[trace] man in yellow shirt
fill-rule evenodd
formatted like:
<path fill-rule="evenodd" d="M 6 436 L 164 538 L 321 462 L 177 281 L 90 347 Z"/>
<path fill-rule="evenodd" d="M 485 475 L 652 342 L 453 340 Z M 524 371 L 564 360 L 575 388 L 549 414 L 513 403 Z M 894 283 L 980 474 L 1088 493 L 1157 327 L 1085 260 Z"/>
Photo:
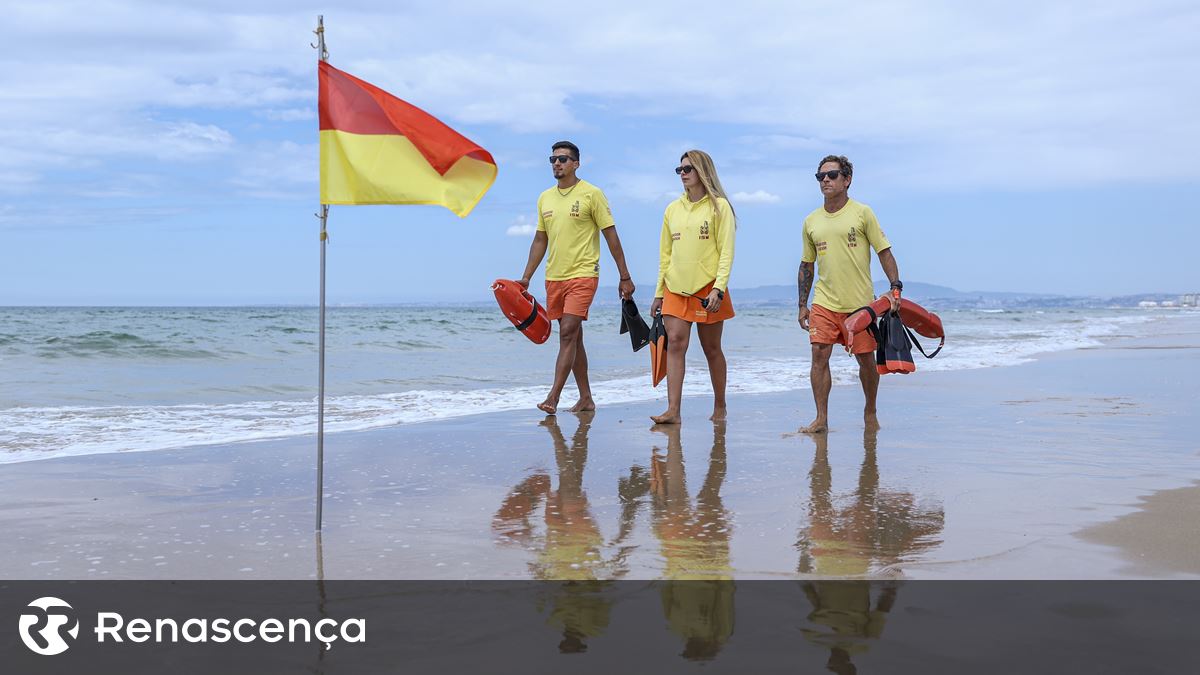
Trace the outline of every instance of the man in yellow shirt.
<path fill-rule="evenodd" d="M 603 234 L 620 275 L 619 294 L 621 298 L 632 297 L 635 288 L 628 270 L 607 199 L 600 189 L 576 176 L 580 158 L 578 146 L 568 141 L 559 141 L 552 146 L 550 161 L 557 185 L 543 192 L 538 199 L 537 230 L 530 248 L 527 265 L 520 280 L 521 285 L 527 288 L 534 272 L 548 251 L 549 255 L 545 272 L 547 297 L 546 306 L 548 318 L 559 321 L 560 342 L 553 385 L 546 399 L 536 407 L 548 414 L 555 414 L 568 375 L 573 374 L 579 390 L 579 400 L 569 411 L 576 412 L 596 409 L 589 386 L 582 327 L 598 286 L 599 268 L 599 234 Z"/>
<path fill-rule="evenodd" d="M 825 432 L 828 427 L 828 400 L 832 382 L 829 365 L 833 344 L 842 344 L 856 357 L 865 398 L 864 421 L 868 428 L 878 428 L 876 402 L 879 378 L 875 361 L 876 341 L 866 332 L 858 333 L 850 343 L 842 325 L 849 314 L 871 303 L 874 299 L 868 246 L 875 250 L 881 266 L 891 283 L 892 291 L 882 296 L 890 299 L 893 311 L 897 309 L 902 285 L 890 244 L 869 207 L 848 197 L 854 167 L 845 156 L 828 156 L 821 160 L 816 174 L 825 204 L 807 216 L 803 225 L 803 254 L 798 273 L 799 308 L 798 320 L 802 328 L 809 332 L 812 351 L 810 379 L 816 406 L 816 418 L 799 431 L 806 433 Z M 811 312 L 807 303 L 814 278 L 814 263 L 819 274 Z"/>

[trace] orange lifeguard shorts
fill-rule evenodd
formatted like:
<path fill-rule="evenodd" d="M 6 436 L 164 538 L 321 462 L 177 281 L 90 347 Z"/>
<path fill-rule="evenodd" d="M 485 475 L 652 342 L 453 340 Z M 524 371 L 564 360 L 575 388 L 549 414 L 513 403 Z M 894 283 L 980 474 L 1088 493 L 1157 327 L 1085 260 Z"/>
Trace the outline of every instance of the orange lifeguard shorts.
<path fill-rule="evenodd" d="M 588 311 L 593 300 L 598 287 L 598 277 L 581 277 L 571 279 L 552 281 L 546 281 L 547 298 L 546 303 L 547 316 L 551 320 L 561 319 L 566 314 L 578 316 L 585 320 L 588 318 Z"/>
<path fill-rule="evenodd" d="M 715 323 L 729 319 L 735 316 L 730 294 L 728 289 L 719 309 L 716 313 L 709 312 L 701 303 L 701 299 L 706 299 L 713 287 L 714 281 L 690 296 L 673 293 L 668 289 L 664 289 L 662 312 L 664 316 L 672 316 L 693 323 L 706 324 Z"/>
<path fill-rule="evenodd" d="M 811 344 L 837 344 L 850 347 L 851 353 L 858 354 L 874 352 L 877 346 L 875 341 L 869 332 L 863 331 L 855 334 L 853 344 L 847 344 L 848 337 L 843 324 L 850 314 L 835 312 L 819 305 L 814 304 L 811 308 L 809 317 L 810 321 L 809 331 Z"/>

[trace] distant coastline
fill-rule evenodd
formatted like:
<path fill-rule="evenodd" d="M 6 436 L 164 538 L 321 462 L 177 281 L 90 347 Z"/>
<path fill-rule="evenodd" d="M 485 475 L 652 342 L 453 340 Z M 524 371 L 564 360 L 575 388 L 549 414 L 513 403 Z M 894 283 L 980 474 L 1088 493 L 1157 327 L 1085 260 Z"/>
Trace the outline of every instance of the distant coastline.
<path fill-rule="evenodd" d="M 1160 306 L 1164 303 L 1174 303 L 1174 307 L 1194 307 L 1196 293 L 1182 293 L 1157 292 L 1118 296 L 1076 296 L 996 291 L 962 291 L 949 287 L 920 282 L 905 282 L 904 296 L 937 309 L 1055 309 L 1072 308 L 1087 309 L 1110 308 L 1137 308 L 1150 301 Z M 797 289 L 794 285 L 767 285 L 744 289 L 733 287 L 731 293 L 738 303 L 760 306 L 795 306 Z M 616 290 L 614 286 L 600 288 L 597 294 L 597 302 L 615 302 Z M 887 281 L 876 281 L 875 292 L 881 295 L 888 287 Z M 1183 305 L 1183 298 L 1193 297 L 1192 305 Z M 639 292 L 637 300 L 641 303 L 642 298 Z"/>
<path fill-rule="evenodd" d="M 1066 308 L 1091 309 L 1114 308 L 1195 308 L 1199 303 L 1200 293 L 1194 290 L 1182 292 L 1154 292 L 1115 296 L 1083 296 L 995 291 L 961 291 L 950 287 L 914 281 L 906 282 L 904 294 L 908 298 L 936 309 L 1059 309 Z M 244 303 L 104 304 L 32 304 L 0 305 L 0 308 L 43 307 L 67 308 L 142 307 L 173 308 L 230 307 L 263 308 L 316 308 L 316 303 L 279 302 L 275 303 L 248 302 Z M 765 285 L 747 288 L 732 287 L 731 293 L 740 304 L 755 306 L 793 306 L 796 302 L 796 287 L 792 285 Z M 329 302 L 329 308 L 406 307 L 465 307 L 492 306 L 490 294 L 485 291 L 476 299 L 465 299 Z M 617 305 L 617 287 L 601 285 L 596 294 L 596 305 Z M 647 308 L 652 299 L 648 288 L 644 287 L 634 297 L 640 307 Z M 886 281 L 876 281 L 876 293 L 883 293 L 887 287 Z"/>

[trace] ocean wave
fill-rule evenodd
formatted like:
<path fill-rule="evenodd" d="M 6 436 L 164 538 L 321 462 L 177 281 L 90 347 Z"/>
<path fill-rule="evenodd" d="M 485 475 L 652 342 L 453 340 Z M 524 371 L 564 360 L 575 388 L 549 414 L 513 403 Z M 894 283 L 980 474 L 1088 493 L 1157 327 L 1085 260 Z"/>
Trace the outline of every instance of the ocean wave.
<path fill-rule="evenodd" d="M 0 464 L 67 456 L 148 451 L 314 435 L 316 426 L 315 400 L 307 399 L 214 404 L 142 406 L 38 407 L 0 409 Z M 329 397 L 326 402 L 326 429 L 332 433 L 364 430 L 512 410 L 532 410 L 544 397 L 548 386 L 494 386 L 461 390 L 462 382 L 446 382 L 447 389 L 424 388 L 394 393 Z M 953 325 L 946 349 L 934 360 L 918 359 L 918 370 L 937 372 L 1015 365 L 1031 361 L 1035 354 L 1097 346 L 1101 338 L 1121 332 L 1129 325 L 1149 321 L 1147 317 L 1127 316 L 1075 326 L 1053 325 L 1040 332 L 1030 332 L 1027 325 L 1013 326 L 1009 335 L 989 333 L 985 338 L 955 337 Z M 799 349 L 794 357 L 730 359 L 728 382 L 729 394 L 773 393 L 809 389 L 810 358 Z M 648 374 L 639 367 L 593 374 L 593 393 L 598 402 L 608 405 L 665 399 L 665 387 L 651 388 Z M 685 397 L 711 395 L 706 367 L 697 349 L 685 378 Z M 835 385 L 857 385 L 857 362 L 839 350 L 830 364 Z M 136 336 L 99 338 L 115 342 L 136 343 Z"/>
<path fill-rule="evenodd" d="M 318 331 L 310 328 L 306 328 L 291 326 L 269 325 L 262 328 L 260 332 L 268 334 L 272 333 L 295 334 L 317 334 Z"/>
<path fill-rule="evenodd" d="M 400 351 L 429 350 L 434 350 L 447 349 L 446 345 L 437 343 L 419 340 L 398 340 L 382 342 L 377 341 L 365 341 L 353 343 L 356 348 L 376 348 Z"/>
<path fill-rule="evenodd" d="M 177 342 L 164 342 L 147 339 L 132 333 L 111 331 L 94 331 L 83 334 L 47 337 L 36 340 L 34 353 L 39 357 L 51 359 L 66 357 L 144 357 L 148 356 L 162 358 L 220 358 L 217 353 L 205 349 L 193 348 L 180 348 Z M 181 341 L 186 344 L 191 341 Z"/>

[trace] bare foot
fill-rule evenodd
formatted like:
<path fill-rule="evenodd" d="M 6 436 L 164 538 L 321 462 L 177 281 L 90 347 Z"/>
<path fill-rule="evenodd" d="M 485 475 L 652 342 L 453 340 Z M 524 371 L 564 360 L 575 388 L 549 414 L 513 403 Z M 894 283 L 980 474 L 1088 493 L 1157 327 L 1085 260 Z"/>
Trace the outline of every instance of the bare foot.
<path fill-rule="evenodd" d="M 549 415 L 555 415 L 558 402 L 557 398 L 549 397 L 543 402 L 536 405 L 538 409 Z"/>
<path fill-rule="evenodd" d="M 708 419 L 711 421 L 722 421 L 726 420 L 727 416 L 727 406 L 714 406 L 713 415 Z"/>
<path fill-rule="evenodd" d="M 657 424 L 681 424 L 681 415 L 677 412 L 673 412 L 670 410 L 666 410 L 663 414 L 655 416 L 651 416 L 651 420 Z"/>
<path fill-rule="evenodd" d="M 798 433 L 809 434 L 813 434 L 825 432 L 828 430 L 826 419 L 818 417 L 811 423 L 798 429 Z"/>
<path fill-rule="evenodd" d="M 866 429 L 873 431 L 878 431 L 881 427 L 877 415 L 874 411 L 869 412 L 864 412 L 864 425 Z"/>
<path fill-rule="evenodd" d="M 594 411 L 596 407 L 593 400 L 590 396 L 588 397 L 582 398 L 573 406 L 569 410 L 569 412 L 576 413 L 590 411 Z"/>

